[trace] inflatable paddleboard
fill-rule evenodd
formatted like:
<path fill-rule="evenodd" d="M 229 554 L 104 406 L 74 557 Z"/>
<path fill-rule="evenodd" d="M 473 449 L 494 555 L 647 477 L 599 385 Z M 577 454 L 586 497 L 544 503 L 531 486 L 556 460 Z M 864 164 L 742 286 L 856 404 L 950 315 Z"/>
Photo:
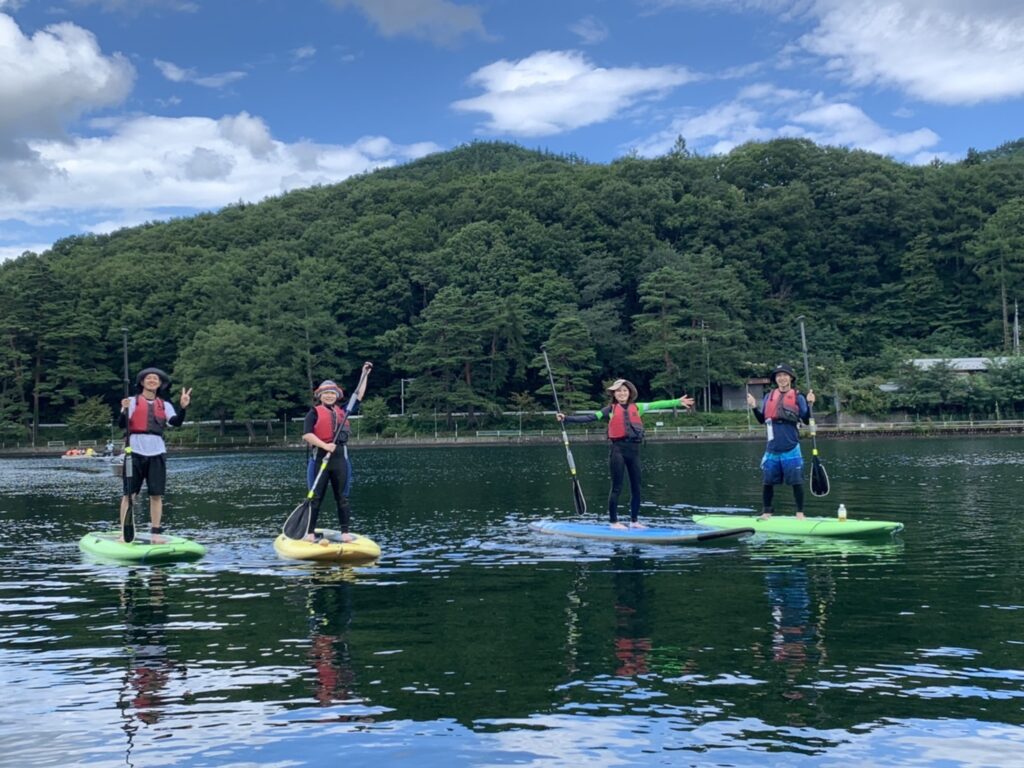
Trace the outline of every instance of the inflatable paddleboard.
<path fill-rule="evenodd" d="M 604 524 L 542 520 L 529 524 L 532 530 L 543 533 L 572 537 L 621 542 L 673 544 L 692 544 L 706 541 L 736 538 L 753 533 L 753 529 L 738 524 L 723 530 L 698 525 L 676 528 L 653 527 L 620 529 L 611 527 L 608 523 Z"/>
<path fill-rule="evenodd" d="M 89 532 L 79 540 L 80 550 L 103 559 L 132 563 L 155 563 L 194 560 L 203 557 L 206 552 L 205 547 L 187 538 L 165 534 L 159 535 L 161 543 L 153 543 L 149 534 L 138 534 L 130 544 L 120 541 L 121 531 Z"/>
<path fill-rule="evenodd" d="M 353 534 L 355 540 L 343 543 L 340 531 L 317 528 L 317 532 L 322 534 L 324 538 L 323 542 L 310 542 L 300 539 L 292 539 L 281 534 L 274 540 L 274 547 L 280 556 L 291 559 L 323 562 L 364 563 L 378 558 L 381 553 L 380 547 L 372 540 L 364 536 Z"/>
<path fill-rule="evenodd" d="M 783 535 L 830 537 L 835 538 L 856 539 L 873 537 L 896 533 L 904 528 L 902 523 L 893 521 L 848 519 L 842 522 L 838 518 L 808 517 L 800 519 L 793 516 L 775 515 L 763 520 L 757 516 L 719 515 L 706 515 L 694 514 L 693 519 L 697 524 L 716 528 L 748 527 L 759 533 Z"/>

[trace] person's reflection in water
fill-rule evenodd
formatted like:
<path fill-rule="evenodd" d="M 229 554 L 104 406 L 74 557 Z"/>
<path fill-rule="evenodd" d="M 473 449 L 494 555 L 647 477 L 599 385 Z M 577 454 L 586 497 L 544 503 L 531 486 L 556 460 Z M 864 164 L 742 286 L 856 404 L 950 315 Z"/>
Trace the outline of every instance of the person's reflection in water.
<path fill-rule="evenodd" d="M 353 596 L 355 573 L 347 570 L 332 571 L 329 580 L 321 577 L 311 585 L 309 600 L 311 643 L 308 657 L 314 672 L 313 683 L 314 695 L 320 706 L 327 707 L 337 703 L 353 703 L 355 679 L 349 642 L 349 634 L 353 618 Z M 373 719 L 365 716 L 343 716 L 332 720 L 369 722 Z"/>
<path fill-rule="evenodd" d="M 176 668 L 170 659 L 166 636 L 167 610 L 166 600 L 167 572 L 161 568 L 147 568 L 146 570 L 129 572 L 120 589 L 120 609 L 123 617 L 124 645 L 128 663 L 119 692 L 118 707 L 121 711 L 123 720 L 122 728 L 128 737 L 128 764 L 135 736 L 142 725 L 151 726 L 158 722 L 169 702 L 166 690 L 171 679 L 177 672 L 183 680 L 187 675 L 187 667 Z"/>
<path fill-rule="evenodd" d="M 637 555 L 612 558 L 613 582 L 616 598 L 615 608 L 616 622 L 614 646 L 618 666 L 615 671 L 616 676 L 629 677 L 646 674 L 650 671 L 648 659 L 652 646 L 646 606 L 646 597 L 642 562 Z"/>
<path fill-rule="evenodd" d="M 820 598 L 814 598 L 814 586 L 805 567 L 800 564 L 786 568 L 767 572 L 765 576 L 766 591 L 769 601 L 772 623 L 771 646 L 771 660 L 784 666 L 785 671 L 786 689 L 782 696 L 793 701 L 805 698 L 806 691 L 801 686 L 801 676 L 808 667 L 818 667 L 826 661 L 826 651 L 824 639 L 824 627 L 831 598 L 830 590 L 826 588 Z"/>

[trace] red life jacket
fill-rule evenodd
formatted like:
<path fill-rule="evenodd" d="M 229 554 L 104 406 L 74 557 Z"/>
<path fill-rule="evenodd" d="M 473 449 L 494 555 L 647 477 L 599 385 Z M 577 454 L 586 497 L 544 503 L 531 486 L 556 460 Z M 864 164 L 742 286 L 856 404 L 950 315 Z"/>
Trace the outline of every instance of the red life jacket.
<path fill-rule="evenodd" d="M 791 389 L 784 393 L 780 389 L 775 389 L 767 397 L 764 408 L 764 417 L 768 419 L 796 424 L 800 419 L 800 412 L 797 390 Z"/>
<path fill-rule="evenodd" d="M 612 440 L 630 439 L 638 441 L 643 439 L 644 433 L 643 425 L 636 403 L 631 403 L 625 407 L 613 403 L 609 416 L 608 431 L 608 438 Z"/>
<path fill-rule="evenodd" d="M 163 400 L 158 397 L 151 401 L 139 394 L 136 398 L 135 408 L 129 420 L 129 434 L 149 434 L 162 435 L 167 422 L 166 411 Z"/>
<path fill-rule="evenodd" d="M 321 404 L 315 407 L 317 417 L 313 429 L 313 434 L 324 442 L 333 442 L 335 438 L 335 433 L 339 425 L 345 417 L 345 410 L 337 405 L 330 409 Z M 347 424 L 338 439 L 342 442 L 346 442 L 348 429 Z"/>

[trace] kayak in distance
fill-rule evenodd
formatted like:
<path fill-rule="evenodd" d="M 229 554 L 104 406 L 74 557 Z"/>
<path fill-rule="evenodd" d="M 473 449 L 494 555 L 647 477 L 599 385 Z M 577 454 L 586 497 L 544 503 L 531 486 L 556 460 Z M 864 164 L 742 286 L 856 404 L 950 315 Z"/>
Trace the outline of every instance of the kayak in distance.
<path fill-rule="evenodd" d="M 323 536 L 322 541 L 312 542 L 301 539 L 291 539 L 282 533 L 274 540 L 274 548 L 280 556 L 290 559 L 323 562 L 364 563 L 377 559 L 381 553 L 380 547 L 370 538 L 356 534 L 350 534 L 355 538 L 349 542 L 342 541 L 342 533 L 335 530 L 319 528 L 315 531 Z"/>
<path fill-rule="evenodd" d="M 709 515 L 693 514 L 694 523 L 715 528 L 730 528 L 738 526 L 748 527 L 759 533 L 781 535 L 810 536 L 849 539 L 860 539 L 895 534 L 904 528 L 903 523 L 894 521 L 853 519 L 842 520 L 831 517 L 811 517 L 799 518 L 783 515 L 774 515 L 764 520 L 757 516 L 723 515 Z"/>
<path fill-rule="evenodd" d="M 751 527 L 738 524 L 721 530 L 706 526 L 696 525 L 680 527 L 613 528 L 607 523 L 602 524 L 579 522 L 542 520 L 530 523 L 530 529 L 541 533 L 607 541 L 665 544 L 688 544 L 742 537 L 754 533 Z"/>
<path fill-rule="evenodd" d="M 207 551 L 204 546 L 187 538 L 165 534 L 159 535 L 159 542 L 154 543 L 149 534 L 137 534 L 134 540 L 129 543 L 122 541 L 120 531 L 86 533 L 79 541 L 79 547 L 82 551 L 103 559 L 129 563 L 159 563 L 195 560 L 203 557 Z"/>

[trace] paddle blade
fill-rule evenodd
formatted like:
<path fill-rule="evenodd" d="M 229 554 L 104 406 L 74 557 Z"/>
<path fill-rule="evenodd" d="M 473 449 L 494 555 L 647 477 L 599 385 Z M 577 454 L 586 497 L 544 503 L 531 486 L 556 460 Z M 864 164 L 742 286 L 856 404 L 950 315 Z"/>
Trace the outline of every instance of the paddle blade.
<path fill-rule="evenodd" d="M 130 447 L 126 447 L 123 467 L 125 495 L 129 498 L 126 510 L 121 522 L 122 534 L 123 541 L 130 544 L 135 538 L 134 507 L 134 499 L 131 494 L 132 486 L 133 461 L 131 453 Z"/>
<path fill-rule="evenodd" d="M 129 503 L 122 522 L 122 538 L 124 542 L 130 543 L 135 540 L 134 506 L 129 496 Z"/>
<path fill-rule="evenodd" d="M 830 489 L 828 476 L 824 466 L 817 457 L 814 457 L 812 465 L 811 480 L 811 491 L 814 496 L 822 497 L 828 495 Z"/>
<path fill-rule="evenodd" d="M 575 508 L 578 515 L 582 516 L 586 514 L 587 506 L 583 492 L 578 480 L 574 478 L 573 481 L 573 496 Z"/>
<path fill-rule="evenodd" d="M 311 510 L 311 502 L 307 499 L 298 505 L 290 514 L 286 520 L 282 528 L 282 532 L 287 538 L 294 539 L 300 539 L 307 534 Z"/>

